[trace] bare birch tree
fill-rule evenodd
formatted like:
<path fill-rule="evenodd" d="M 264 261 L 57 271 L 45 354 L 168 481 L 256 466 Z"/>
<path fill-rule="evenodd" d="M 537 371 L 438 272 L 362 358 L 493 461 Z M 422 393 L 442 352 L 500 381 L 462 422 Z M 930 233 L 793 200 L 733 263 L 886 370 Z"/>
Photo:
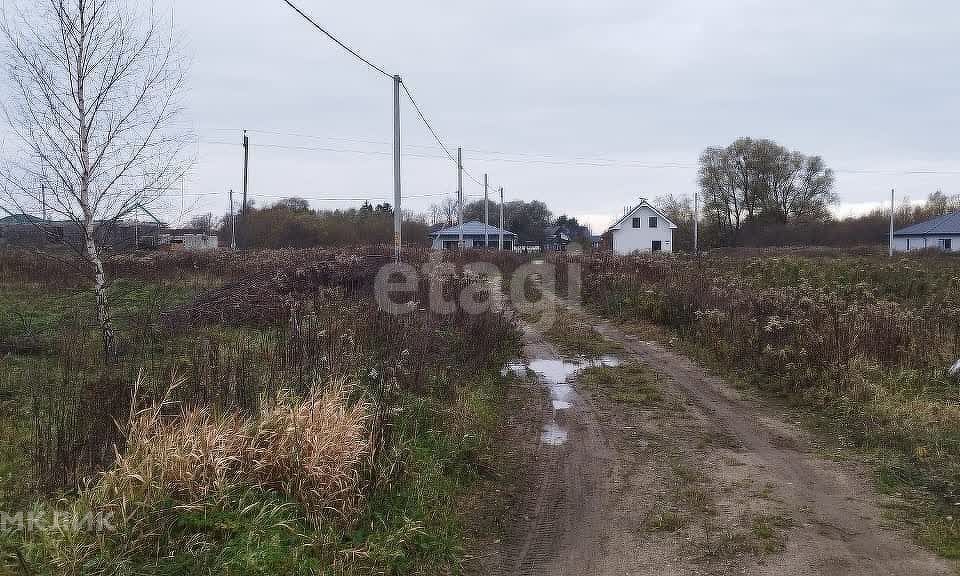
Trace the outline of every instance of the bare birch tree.
<path fill-rule="evenodd" d="M 42 209 L 75 225 L 79 240 L 71 245 L 92 281 L 96 299 L 96 319 L 108 359 L 116 354 L 116 340 L 107 299 L 108 281 L 99 231 L 158 201 L 184 173 L 190 161 L 186 144 L 190 136 L 178 121 L 186 73 L 173 30 L 153 10 L 138 13 L 121 0 L 36 0 L 25 6 L 7 0 L 3 12 L 2 33 L 5 43 L 6 91 L 3 108 L 14 140 L 5 142 L 1 173 L 3 198 L 23 214 Z"/>

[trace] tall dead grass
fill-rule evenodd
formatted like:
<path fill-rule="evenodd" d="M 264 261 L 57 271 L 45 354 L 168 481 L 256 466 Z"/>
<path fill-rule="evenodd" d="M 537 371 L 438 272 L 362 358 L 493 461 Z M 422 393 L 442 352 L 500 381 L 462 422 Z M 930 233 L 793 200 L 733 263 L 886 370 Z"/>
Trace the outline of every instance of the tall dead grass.
<path fill-rule="evenodd" d="M 350 389 L 343 381 L 321 388 L 317 387 L 303 398 L 284 391 L 262 405 L 257 413 L 246 417 L 235 412 L 220 414 L 204 408 L 184 411 L 175 416 L 164 416 L 165 406 L 160 404 L 135 415 L 129 426 L 126 452 L 118 456 L 115 465 L 103 475 L 99 487 L 103 508 L 122 518 L 134 518 L 136 509 L 171 500 L 189 507 L 251 489 L 276 492 L 300 503 L 313 523 L 318 526 L 326 519 L 348 522 L 362 509 L 364 469 L 373 453 L 369 425 L 370 406 L 364 401 L 350 401 Z"/>

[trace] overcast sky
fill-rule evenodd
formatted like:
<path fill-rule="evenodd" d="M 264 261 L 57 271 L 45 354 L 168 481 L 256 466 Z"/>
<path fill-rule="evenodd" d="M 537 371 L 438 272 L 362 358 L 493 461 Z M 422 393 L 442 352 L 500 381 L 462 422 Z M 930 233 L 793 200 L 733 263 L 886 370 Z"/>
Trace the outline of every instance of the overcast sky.
<path fill-rule="evenodd" d="M 465 147 L 465 166 L 477 177 L 488 171 L 491 183 L 504 186 L 506 199 L 542 199 L 557 213 L 569 213 L 601 229 L 639 197 L 694 194 L 697 160 L 704 147 L 727 144 L 741 136 L 772 138 L 792 149 L 822 156 L 836 171 L 841 215 L 874 206 L 896 188 L 898 197 L 922 198 L 937 189 L 960 194 L 959 122 L 957 110 L 960 3 L 945 1 L 809 1 L 695 0 L 568 2 L 525 0 L 470 2 L 411 0 L 396 2 L 294 0 L 324 26 L 378 65 L 402 76 L 446 144 Z M 259 206 L 287 196 L 307 197 L 315 208 L 333 208 L 359 204 L 330 198 L 360 198 L 392 202 L 392 83 L 352 58 L 278 0 L 168 0 L 193 62 L 188 107 L 199 140 L 197 165 L 186 186 L 185 205 L 195 213 L 225 211 L 227 189 L 241 190 L 241 129 L 251 129 L 251 191 Z M 456 170 L 435 145 L 408 102 L 403 102 L 404 152 L 403 179 L 406 209 L 420 212 L 456 189 Z M 482 194 L 482 188 L 465 178 L 468 194 Z M 905 174 L 917 170 L 939 172 L 934 174 Z"/>

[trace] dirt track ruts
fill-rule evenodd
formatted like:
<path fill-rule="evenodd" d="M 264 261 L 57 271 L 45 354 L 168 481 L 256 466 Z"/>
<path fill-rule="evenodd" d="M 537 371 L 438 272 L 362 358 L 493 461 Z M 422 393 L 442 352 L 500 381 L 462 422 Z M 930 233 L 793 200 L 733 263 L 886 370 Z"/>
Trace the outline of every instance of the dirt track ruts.
<path fill-rule="evenodd" d="M 878 496 L 867 479 L 864 465 L 824 458 L 815 452 L 816 441 L 765 402 L 748 398 L 684 356 L 657 343 L 644 341 L 578 309 L 574 312 L 604 337 L 625 347 L 624 361 L 641 364 L 657 373 L 664 400 L 652 406 L 625 406 L 609 400 L 601 391 L 576 390 L 569 408 L 555 415 L 568 432 L 566 443 L 560 446 L 538 444 L 531 453 L 529 484 L 506 539 L 489 555 L 487 572 L 522 575 L 655 574 L 942 575 L 955 574 L 955 566 L 914 545 L 904 532 L 886 526 Z M 523 325 L 526 358 L 559 358 L 555 348 L 531 326 Z M 676 526 L 651 528 L 651 518 L 665 518 L 677 518 Z M 780 523 L 776 530 L 766 530 L 770 518 Z"/>

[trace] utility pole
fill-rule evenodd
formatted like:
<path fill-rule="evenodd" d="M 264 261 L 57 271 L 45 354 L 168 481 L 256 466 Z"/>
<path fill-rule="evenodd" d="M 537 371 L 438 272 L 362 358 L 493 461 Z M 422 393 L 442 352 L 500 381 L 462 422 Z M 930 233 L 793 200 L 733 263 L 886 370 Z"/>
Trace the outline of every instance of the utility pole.
<path fill-rule="evenodd" d="M 243 182 L 242 205 L 240 209 L 241 218 L 241 222 L 244 227 L 243 230 L 246 231 L 246 221 L 248 198 L 248 176 L 249 154 L 249 139 L 247 135 L 247 130 L 244 130 L 243 135 L 244 164 L 243 167 Z"/>
<path fill-rule="evenodd" d="M 401 195 L 401 137 L 400 92 L 402 80 L 398 74 L 393 76 L 394 84 L 394 220 L 395 260 L 399 264 L 401 256 L 402 232 Z"/>
<path fill-rule="evenodd" d="M 895 189 L 891 189 L 891 204 L 890 223 L 889 228 L 890 232 L 889 243 L 889 255 L 892 259 L 894 252 L 894 216 L 895 194 Z"/>
<path fill-rule="evenodd" d="M 41 198 L 42 218 L 46 224 L 47 219 L 47 206 L 45 198 L 45 184 L 42 180 L 40 185 L 41 191 Z"/>
<path fill-rule="evenodd" d="M 484 249 L 487 249 L 489 245 L 488 232 L 489 223 L 488 196 L 488 176 L 485 172 L 484 177 L 484 222 L 485 226 L 484 231 Z"/>
<path fill-rule="evenodd" d="M 464 247 L 463 228 L 463 194 L 462 173 L 463 169 L 462 158 L 462 148 L 458 147 L 457 157 L 458 171 L 458 216 L 459 238 L 459 249 L 462 251 Z"/>
<path fill-rule="evenodd" d="M 499 250 L 502 251 L 503 249 L 503 241 L 504 219 L 504 206 L 503 191 L 503 187 L 500 187 L 500 208 L 499 229 L 500 227 L 499 236 Z"/>
<path fill-rule="evenodd" d="M 230 189 L 229 194 L 229 214 L 231 225 L 231 249 L 236 250 L 236 218 L 234 212 L 233 191 L 234 190 Z"/>
<path fill-rule="evenodd" d="M 694 205 L 693 239 L 694 247 L 694 253 L 699 254 L 698 239 L 699 211 L 699 196 L 698 192 L 695 192 Z"/>

